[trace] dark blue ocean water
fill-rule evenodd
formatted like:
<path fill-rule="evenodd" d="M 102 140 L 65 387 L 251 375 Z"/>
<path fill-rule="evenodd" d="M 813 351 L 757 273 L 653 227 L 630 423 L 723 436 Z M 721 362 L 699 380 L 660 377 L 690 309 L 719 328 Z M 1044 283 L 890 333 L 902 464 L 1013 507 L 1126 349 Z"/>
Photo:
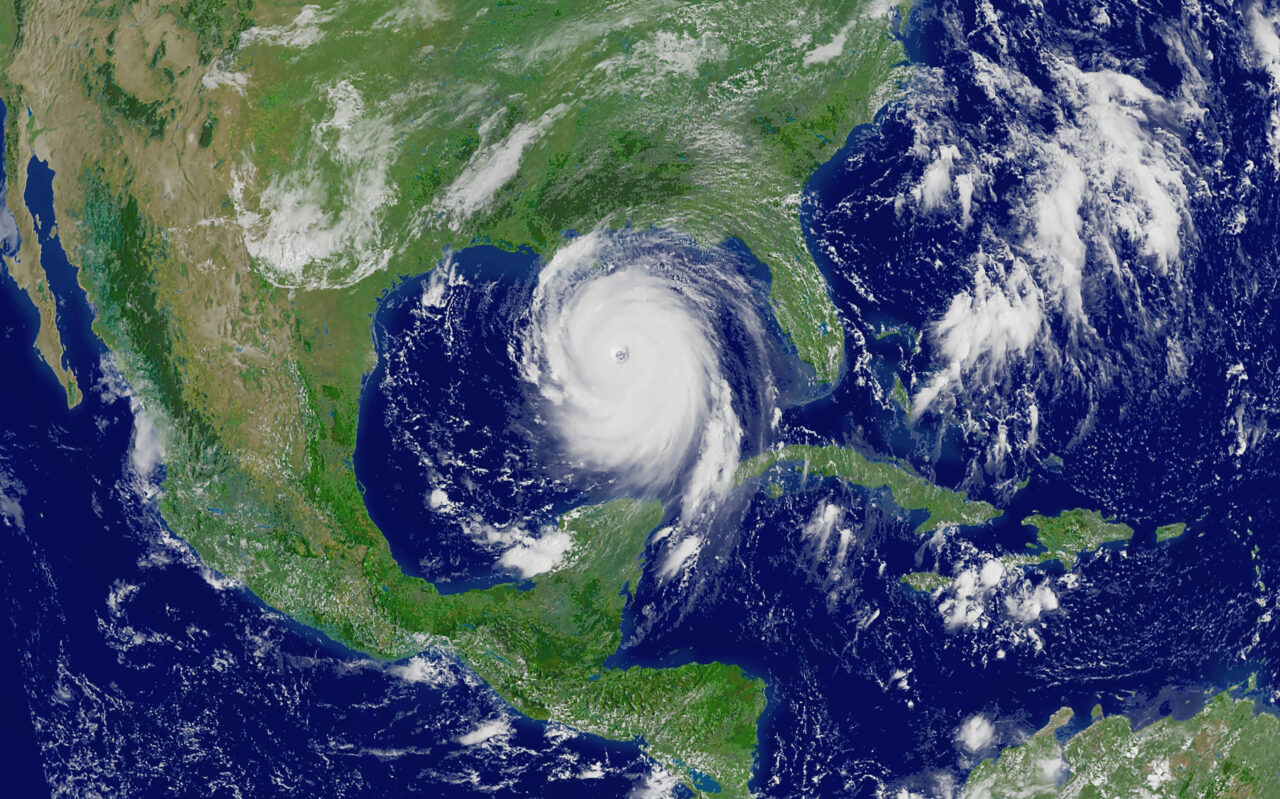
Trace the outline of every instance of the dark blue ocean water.
<path fill-rule="evenodd" d="M 719 660 L 740 664 L 769 683 L 754 785 L 765 796 L 871 796 L 903 786 L 938 795 L 984 755 L 1040 726 L 1061 706 L 1128 714 L 1137 722 L 1194 712 L 1205 695 L 1257 673 L 1261 704 L 1272 711 L 1279 686 L 1275 585 L 1280 584 L 1276 450 L 1280 179 L 1268 135 L 1274 94 L 1249 38 L 1250 12 L 1220 4 L 920 2 L 903 30 L 916 73 L 904 92 L 809 181 L 802 224 L 847 324 L 846 371 L 819 399 L 784 392 L 780 425 L 761 440 L 836 443 L 906 460 L 923 473 L 1000 505 L 1002 520 L 925 540 L 887 494 L 780 470 L 781 496 L 747 484 L 685 579 L 660 580 L 650 567 L 628 615 L 616 666 Z M 7 503 L 3 559 L 21 690 L 5 693 L 9 705 L 27 704 L 47 774 L 71 793 L 285 794 L 470 793 L 500 783 L 499 796 L 626 795 L 649 770 L 634 746 L 602 743 L 519 719 L 459 665 L 429 652 L 416 670 L 373 663 L 291 623 L 208 573 L 164 528 L 127 466 L 133 415 L 127 401 L 94 386 L 117 383 L 61 249 L 50 239 L 42 263 L 60 305 L 59 328 L 86 401 L 70 412 L 32 347 L 36 314 L 7 276 L 0 290 L 4 373 L 25 390 L 1 392 L 0 495 Z M 442 310 L 414 312 L 427 281 L 414 277 L 386 297 L 373 325 L 380 366 L 365 390 L 355 464 L 371 510 L 405 567 L 458 589 L 493 581 L 494 549 L 434 518 L 432 488 L 447 482 L 449 501 L 491 523 L 551 518 L 563 507 L 610 494 L 608 481 L 576 481 L 549 457 L 509 352 L 539 266 L 536 255 L 478 248 L 455 255 L 464 279 Z M 969 569 L 1033 540 L 1023 515 L 1090 506 L 1134 525 L 1134 542 L 1082 557 L 1071 577 L 1055 563 L 1012 574 L 980 597 L 975 624 L 949 625 L 937 602 L 898 584 L 908 571 Z M 917 402 L 953 360 L 960 375 L 913 417 L 889 395 L 896 376 Z M 957 727 L 978 712 L 995 724 L 993 747 L 973 753 L 956 744 Z M 54 227 L 47 169 L 33 161 L 30 207 L 42 216 L 41 244 Z M 1059 606 L 1028 619 L 1010 611 L 1037 589 L 1051 589 Z M 460 737 L 497 718 L 511 729 L 482 746 L 460 746 Z M 1155 524 L 1188 521 L 1187 535 L 1156 545 Z M 1 731 L 29 750 L 30 730 Z M 571 778 L 600 761 L 600 780 Z"/>
<path fill-rule="evenodd" d="M 1016 481 L 1054 454 L 1066 456 L 1066 480 L 1100 506 L 1133 520 L 1195 518 L 1235 483 L 1249 483 L 1269 470 L 1276 356 L 1277 180 L 1268 124 L 1274 96 L 1250 37 L 1250 9 L 1222 3 L 927 3 L 917 5 L 905 30 L 908 52 L 919 70 L 904 100 L 887 107 L 811 178 L 802 211 L 803 228 L 850 326 L 864 335 L 850 339 L 846 362 L 873 353 L 866 376 L 889 386 L 895 373 L 916 393 L 944 360 L 932 328 L 973 285 L 979 263 L 996 285 L 1017 260 L 1029 264 L 1045 318 L 1044 329 L 1024 355 L 1001 365 L 981 360 L 951 408 L 940 401 L 908 430 L 903 415 L 847 379 L 825 400 L 796 410 L 796 423 L 907 457 L 941 479 L 995 498 L 1008 497 Z M 1062 246 L 1035 246 L 1040 201 L 1068 176 L 1061 161 L 1089 169 L 1091 162 L 1111 164 L 1106 174 L 1092 175 L 1077 216 L 1084 252 L 1080 316 L 1069 314 L 1051 289 Z M 1135 184 L 1165 169 L 1179 173 L 1178 255 L 1168 264 L 1144 251 L 1155 241 L 1152 215 Z M 965 223 L 954 192 L 931 211 L 910 199 L 943 147 L 957 148 L 955 173 L 978 175 L 970 221 Z M 1080 75 L 1124 75 L 1138 84 L 1099 103 Z M 1137 117 L 1144 146 L 1125 149 L 1106 133 Z M 988 453 L 994 439 L 1008 440 L 1010 455 L 994 460 Z M 1002 293 L 1015 298 L 1028 287 L 1008 279 Z M 1259 440 L 1237 456 L 1238 435 Z M 911 333 L 876 339 L 876 333 L 897 328 Z"/>
<path fill-rule="evenodd" d="M 372 661 L 286 619 L 202 566 L 186 546 L 169 532 L 128 463 L 134 416 L 108 353 L 90 328 L 92 313 L 56 236 L 51 191 L 53 172 L 35 159 L 28 166 L 27 206 L 37 217 L 43 272 L 58 301 L 57 325 L 84 400 L 69 411 L 58 383 L 33 346 L 39 316 L 6 271 L 0 278 L 0 370 L 5 376 L 0 402 L 0 557 L 7 646 L 1 647 L 0 744 L 4 744 L 6 795 L 123 796 L 541 796 L 622 796 L 649 777 L 651 768 L 634 744 L 608 743 L 520 717 L 455 660 L 436 652 L 394 665 Z M 489 738 L 469 746 L 460 740 L 489 723 Z M 14 240 L 4 241 L 4 253 L 34 258 Z"/>
<path fill-rule="evenodd" d="M 582 472 L 566 460 L 539 389 L 521 374 L 522 342 L 530 326 L 529 311 L 543 261 L 531 251 L 507 252 L 492 246 L 474 246 L 450 255 L 439 270 L 404 280 L 381 299 L 372 327 L 379 363 L 364 383 L 353 468 L 364 486 L 369 514 L 392 543 L 393 554 L 410 571 L 452 592 L 512 578 L 490 571 L 503 544 L 484 532 L 519 527 L 533 533 L 572 508 L 619 495 L 613 475 Z M 768 361 L 769 385 L 785 396 L 806 391 L 808 385 L 797 362 L 789 358 L 775 323 L 769 327 L 774 349 L 760 354 L 743 344 L 751 338 L 743 322 L 723 307 L 707 309 L 725 343 L 719 364 L 733 388 L 737 416 L 749 420 L 740 453 L 743 459 L 759 453 L 768 441 L 760 376 Z M 638 260 L 655 255 L 680 262 L 691 272 L 722 270 L 740 276 L 756 289 L 751 299 L 760 317 L 766 316 L 768 270 L 737 241 L 702 250 L 688 240 L 670 241 L 630 230 L 614 233 L 616 244 Z M 680 493 L 675 489 L 660 496 L 674 507 Z"/>
<path fill-rule="evenodd" d="M 766 795 L 868 795 L 901 787 L 936 793 L 1001 744 L 1016 741 L 1068 704 L 1083 718 L 1095 703 L 1140 722 L 1196 710 L 1205 695 L 1257 673 L 1264 705 L 1277 687 L 1274 583 L 1280 551 L 1275 528 L 1276 282 L 1278 175 L 1268 133 L 1272 92 L 1250 39 L 1247 12 L 1216 4 L 918 3 L 903 31 L 915 72 L 904 93 L 810 179 L 802 209 L 802 224 L 847 325 L 846 371 L 821 398 L 789 402 L 772 440 L 836 443 L 906 460 L 925 475 L 1001 506 L 1003 519 L 924 541 L 887 494 L 780 471 L 781 497 L 750 486 L 735 513 L 717 521 L 696 568 L 680 580 L 661 580 L 652 568 L 641 582 L 615 665 L 718 660 L 738 663 L 769 682 L 755 787 Z M 527 450 L 509 347 L 518 327 L 504 304 L 528 294 L 536 259 L 475 250 L 468 279 L 437 319 L 395 322 L 423 289 L 415 283 L 388 298 L 378 329 L 382 368 L 402 369 L 392 395 L 414 412 L 393 420 L 382 411 L 363 414 L 357 472 L 369 487 L 371 509 L 395 504 L 392 545 L 430 576 L 454 579 L 487 574 L 496 554 L 432 524 L 426 496 L 441 475 L 414 466 L 418 442 L 457 430 L 476 474 L 501 474 L 462 502 L 480 514 L 554 508 L 564 493 Z M 1134 541 L 1082 557 L 1073 576 L 1054 563 L 1011 574 L 978 598 L 974 623 L 950 625 L 938 601 L 906 590 L 897 580 L 908 571 L 976 569 L 991 556 L 1022 551 L 1034 537 L 1023 516 L 1089 507 L 1133 525 Z M 993 720 L 996 740 L 976 754 L 957 745 L 956 729 L 976 712 Z M 1156 524 L 1190 522 L 1190 533 L 1157 546 Z M 920 402 L 954 359 L 958 371 L 932 402 Z M 1058 607 L 1025 612 L 1037 590 L 1050 590 Z M 897 377 L 919 412 L 910 414 L 890 396 Z M 839 520 L 825 538 L 804 531 L 830 512 Z M 649 559 L 660 564 L 666 545 L 653 541 Z M 398 480 L 381 478 L 394 461 Z"/>

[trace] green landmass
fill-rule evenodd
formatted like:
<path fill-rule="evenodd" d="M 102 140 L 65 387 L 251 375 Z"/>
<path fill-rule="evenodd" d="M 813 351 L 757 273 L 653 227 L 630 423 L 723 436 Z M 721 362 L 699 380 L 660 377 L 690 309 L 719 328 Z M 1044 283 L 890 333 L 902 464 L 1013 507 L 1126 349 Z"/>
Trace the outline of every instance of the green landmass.
<path fill-rule="evenodd" d="M 964 494 L 938 486 L 917 475 L 904 465 L 882 461 L 872 461 L 855 450 L 834 446 L 791 445 L 769 451 L 741 464 L 737 473 L 738 482 L 759 477 L 780 464 L 802 468 L 804 472 L 840 478 L 850 483 L 873 489 L 887 488 L 898 505 L 907 510 L 925 510 L 929 515 L 917 527 L 918 532 L 930 531 L 946 524 L 961 525 L 981 524 L 1000 515 L 1000 511 L 988 503 L 968 500 Z"/>
<path fill-rule="evenodd" d="M 931 594 L 938 589 L 950 586 L 954 579 L 932 572 L 913 572 L 900 577 L 900 582 L 907 585 L 917 591 Z"/>
<path fill-rule="evenodd" d="M 0 53 L 0 67 L 6 66 L 12 59 L 17 50 L 21 47 L 24 41 L 25 27 L 25 21 L 31 0 L 0 0 L 0 44 L 4 45 Z"/>
<path fill-rule="evenodd" d="M 1080 553 L 1096 550 L 1105 543 L 1131 540 L 1134 530 L 1127 525 L 1104 519 L 1098 511 L 1084 509 L 1071 509 L 1052 517 L 1033 515 L 1023 520 L 1023 524 L 1036 528 L 1038 542 L 1043 551 L 1014 556 L 1010 560 L 1012 565 L 1059 560 L 1067 571 L 1072 570 Z"/>
<path fill-rule="evenodd" d="M 655 502 L 617 501 L 568 512 L 559 527 L 571 535 L 574 545 L 562 567 L 538 577 L 532 590 L 505 583 L 491 589 L 439 596 L 423 583 L 415 595 L 389 590 L 388 605 L 428 635 L 445 638 L 482 677 L 521 712 L 538 719 L 556 719 L 584 731 L 620 740 L 643 738 L 656 759 L 679 775 L 691 768 L 714 777 L 725 796 L 746 796 L 756 739 L 756 721 L 764 706 L 764 684 L 746 676 L 737 667 L 720 664 L 693 664 L 667 669 L 607 669 L 603 663 L 620 645 L 624 586 L 634 587 L 640 579 L 644 541 L 662 519 L 661 507 Z"/>
<path fill-rule="evenodd" d="M 1073 569 L 1080 553 L 1094 551 L 1106 543 L 1130 540 L 1134 531 L 1129 526 L 1104 519 L 1099 512 L 1085 509 L 1071 509 L 1051 518 L 1037 514 L 1026 517 L 1021 523 L 1037 528 L 1037 541 L 1026 544 L 1029 552 L 1003 555 L 999 559 L 1008 569 L 1059 560 L 1068 572 Z M 937 588 L 950 585 L 953 579 L 931 572 L 917 572 L 902 576 L 901 581 L 918 590 L 931 593 Z"/>
<path fill-rule="evenodd" d="M 1059 796 L 1059 785 L 1068 774 L 1062 748 L 1057 738 L 1058 731 L 1074 717 L 1070 708 L 1063 708 L 1053 715 L 1048 723 L 1023 744 L 1001 750 L 998 759 L 984 759 L 968 776 L 964 792 L 964 799 L 1048 799 Z"/>
<path fill-rule="evenodd" d="M 0 55 L 0 60 L 10 58 L 16 43 L 18 32 L 18 21 L 16 11 L 12 0 L 2 0 L 0 4 L 0 47 L 6 55 Z"/>
<path fill-rule="evenodd" d="M 891 398 L 903 411 L 909 412 L 911 407 L 909 394 L 899 375 L 895 374 L 893 387 L 891 391 Z"/>
<path fill-rule="evenodd" d="M 6 129 L 9 197 L 26 245 L 9 271 L 35 298 L 42 322 L 38 347 L 57 372 L 61 352 L 22 200 L 26 160 L 35 154 L 52 165 L 59 232 L 99 313 L 95 323 L 164 439 L 167 476 L 159 506 L 166 521 L 213 568 L 243 582 L 266 602 L 358 650 L 392 660 L 446 639 L 517 708 L 610 737 L 643 737 L 660 763 L 709 773 L 730 796 L 744 793 L 762 697 L 759 683 L 722 664 L 611 672 L 582 683 L 608 639 L 571 657 L 520 649 L 525 640 L 553 640 L 526 599 L 572 590 L 561 573 L 542 577 L 532 591 L 496 590 L 473 601 L 448 598 L 402 572 L 368 515 L 350 464 L 362 380 L 374 364 L 368 317 L 398 277 L 433 269 L 442 253 L 477 241 L 553 254 L 567 231 L 626 226 L 675 228 L 710 246 L 737 237 L 770 269 L 772 307 L 783 330 L 820 381 L 834 382 L 841 368 L 844 330 L 798 225 L 803 181 L 899 89 L 904 54 L 886 19 L 868 15 L 869 2 L 550 2 L 534 4 L 389 0 L 305 4 L 288 0 L 0 0 L 0 89 L 11 113 Z M 613 601 L 593 589 L 582 612 L 617 630 Z M 634 543 L 639 530 L 600 523 L 599 537 Z M 909 502 L 927 493 L 917 478 L 890 487 Z M 529 669 L 522 682 L 488 651 Z"/>
<path fill-rule="evenodd" d="M 1105 797 L 1143 797 L 1149 799 L 1204 797 L 1254 797 L 1261 799 L 1280 796 L 1280 720 L 1268 713 L 1257 713 L 1253 700 L 1235 699 L 1225 692 L 1215 697 L 1194 717 L 1183 722 L 1166 717 L 1135 731 L 1124 716 L 1101 717 L 1095 710 L 1094 723 L 1062 744 L 1056 734 L 1072 717 L 1071 709 L 1062 709 L 1023 745 L 1002 750 L 997 760 L 984 760 L 969 774 L 963 795 L 968 799 L 1101 799 Z"/>
<path fill-rule="evenodd" d="M 1188 525 L 1184 523 L 1172 523 L 1157 527 L 1155 531 L 1156 541 L 1161 542 L 1178 537 L 1184 533 Z"/>

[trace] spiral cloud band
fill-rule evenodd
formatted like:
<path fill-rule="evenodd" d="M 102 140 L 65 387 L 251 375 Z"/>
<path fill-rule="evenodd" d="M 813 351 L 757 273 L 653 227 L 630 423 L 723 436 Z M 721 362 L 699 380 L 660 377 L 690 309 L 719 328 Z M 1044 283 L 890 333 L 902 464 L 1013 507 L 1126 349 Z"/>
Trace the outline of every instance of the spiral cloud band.
<path fill-rule="evenodd" d="M 572 467 L 602 473 L 621 487 L 656 495 L 679 495 L 685 517 L 711 507 L 731 487 L 744 440 L 744 424 L 735 408 L 735 376 L 750 368 L 750 382 L 757 386 L 764 331 L 749 283 L 730 265 L 717 262 L 715 255 L 672 233 L 595 233 L 575 239 L 555 255 L 539 276 L 521 361 L 523 375 L 547 403 L 546 415 Z"/>

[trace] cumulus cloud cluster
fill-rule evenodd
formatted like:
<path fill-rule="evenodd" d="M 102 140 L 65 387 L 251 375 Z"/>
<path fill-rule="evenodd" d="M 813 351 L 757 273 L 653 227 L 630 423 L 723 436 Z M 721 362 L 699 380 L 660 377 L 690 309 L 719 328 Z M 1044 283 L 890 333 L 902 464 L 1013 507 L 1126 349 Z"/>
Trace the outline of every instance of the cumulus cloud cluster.
<path fill-rule="evenodd" d="M 1280 96 L 1280 17 L 1264 14 L 1258 5 L 1249 11 L 1250 32 L 1260 65 L 1267 73 L 1274 93 Z M 1280 103 L 1273 103 L 1270 119 L 1269 139 L 1273 153 L 1273 164 L 1280 168 Z"/>
<path fill-rule="evenodd" d="M 983 229 L 978 250 L 969 257 L 972 286 L 958 293 L 929 331 L 937 351 L 938 369 L 913 398 L 914 412 L 920 413 L 968 380 L 987 380 L 999 375 L 1009 360 L 1054 347 L 1047 330 L 1055 319 L 1065 324 L 1073 340 L 1088 340 L 1094 332 L 1083 290 L 1089 274 L 1133 269 L 1126 255 L 1135 252 L 1143 267 L 1173 283 L 1181 280 L 1180 259 L 1185 237 L 1192 233 L 1188 202 L 1189 159 L 1181 137 L 1187 123 L 1203 113 L 1190 99 L 1162 97 L 1136 78 L 1114 70 L 1084 71 L 1066 57 L 1051 56 L 1047 71 L 1054 91 L 1048 94 L 1019 71 L 972 54 L 979 85 L 1008 128 L 995 151 L 989 142 L 973 141 L 921 98 L 915 111 L 916 139 L 912 153 L 925 165 L 919 181 L 897 200 L 900 211 L 910 205 L 923 213 L 956 212 L 961 227 L 970 227 L 981 204 L 1008 205 L 1013 228 Z M 993 167 L 1013 162 L 1024 166 L 1013 193 L 996 194 Z M 947 87 L 937 76 L 921 76 L 922 98 Z M 1046 130 L 1033 120 L 1038 114 L 1059 120 Z"/>
<path fill-rule="evenodd" d="M 993 741 L 995 734 L 995 726 L 984 716 L 980 714 L 969 717 L 957 731 L 957 739 L 965 749 L 971 752 L 977 752 L 989 746 Z"/>
<path fill-rule="evenodd" d="M 456 671 L 446 660 L 430 657 L 421 654 L 411 658 L 403 664 L 398 664 L 387 667 L 390 673 L 410 683 L 421 683 L 436 687 L 445 687 L 453 685 L 457 682 Z"/>
<path fill-rule="evenodd" d="M 517 573 L 526 578 L 552 570 L 559 565 L 572 546 L 572 540 L 568 533 L 562 530 L 552 530 L 539 537 L 523 536 L 510 548 L 505 551 L 499 561 L 501 567 Z"/>
<path fill-rule="evenodd" d="M 1003 617 L 1005 626 L 1012 620 L 1015 630 L 1021 630 L 1039 646 L 1039 639 L 1030 626 L 1049 613 L 1059 609 L 1059 597 L 1052 584 L 1016 567 L 1010 568 L 998 559 L 980 556 L 956 573 L 952 582 L 939 596 L 937 609 L 950 629 L 986 629 Z M 1062 587 L 1069 588 L 1076 582 L 1069 574 L 1061 580 Z"/>
<path fill-rule="evenodd" d="M 525 579 L 554 570 L 559 567 L 573 546 L 573 541 L 568 532 L 549 526 L 545 527 L 536 534 L 530 532 L 521 524 L 499 527 L 485 521 L 477 514 L 471 514 L 464 522 L 464 528 L 471 538 L 489 547 L 501 548 L 503 552 L 498 561 L 498 566 Z M 432 492 L 429 504 L 444 493 L 438 489 Z M 436 509 L 449 507 L 439 504 Z"/>
<path fill-rule="evenodd" d="M 130 456 L 130 464 L 137 475 L 144 479 L 152 476 L 164 458 L 164 448 L 161 437 L 152 419 L 136 398 L 131 401 L 135 415 Z"/>
<path fill-rule="evenodd" d="M 311 146 L 297 167 L 268 176 L 264 185 L 250 162 L 236 168 L 233 174 L 234 219 L 242 231 L 248 252 L 263 268 L 266 278 L 281 287 L 341 287 L 351 285 L 386 266 L 394 251 L 383 243 L 381 220 L 384 209 L 394 198 L 388 170 L 396 148 L 396 129 L 390 116 L 369 113 L 361 94 L 351 80 L 341 80 L 325 90 L 332 114 L 311 128 Z"/>

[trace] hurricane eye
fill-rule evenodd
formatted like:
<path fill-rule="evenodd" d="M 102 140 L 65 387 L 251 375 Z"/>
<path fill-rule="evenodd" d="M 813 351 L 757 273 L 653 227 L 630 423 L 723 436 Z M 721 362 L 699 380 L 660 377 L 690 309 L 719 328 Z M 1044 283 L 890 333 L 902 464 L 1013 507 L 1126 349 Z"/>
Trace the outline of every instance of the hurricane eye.
<path fill-rule="evenodd" d="M 626 363 L 629 359 L 629 349 L 625 346 L 616 346 L 611 349 L 611 355 L 616 364 L 620 365 Z"/>

